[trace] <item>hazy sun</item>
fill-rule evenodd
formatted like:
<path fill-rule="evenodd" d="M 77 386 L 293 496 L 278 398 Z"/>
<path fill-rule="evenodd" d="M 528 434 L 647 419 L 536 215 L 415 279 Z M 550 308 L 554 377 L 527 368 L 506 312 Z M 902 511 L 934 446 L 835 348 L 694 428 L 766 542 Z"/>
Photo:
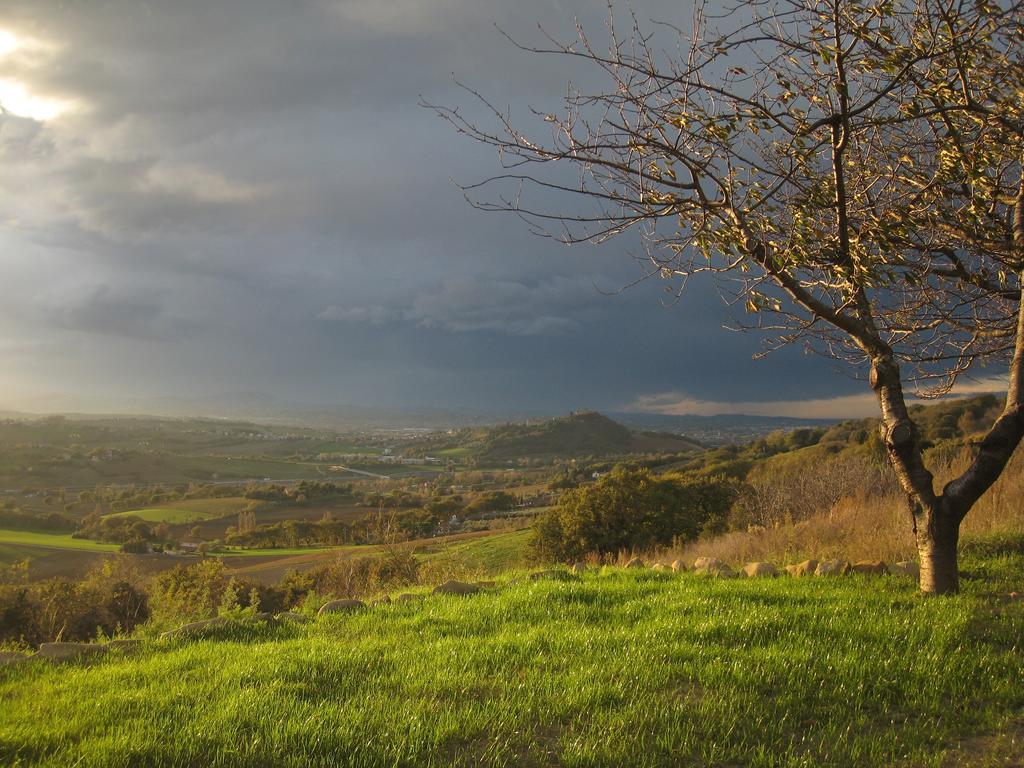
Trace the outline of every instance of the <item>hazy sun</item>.
<path fill-rule="evenodd" d="M 21 83 L 12 80 L 0 79 L 0 108 L 9 114 L 42 122 L 54 119 L 67 110 L 69 104 L 65 101 L 32 94 Z"/>
<path fill-rule="evenodd" d="M 0 110 L 9 114 L 41 122 L 52 120 L 67 110 L 70 104 L 66 101 L 33 93 L 22 83 L 16 80 L 0 77 Z M 24 47 L 24 41 L 11 31 L 0 28 L 0 59 Z"/>
<path fill-rule="evenodd" d="M 0 56 L 3 56 L 17 50 L 20 46 L 19 40 L 14 34 L 7 30 L 0 29 Z"/>

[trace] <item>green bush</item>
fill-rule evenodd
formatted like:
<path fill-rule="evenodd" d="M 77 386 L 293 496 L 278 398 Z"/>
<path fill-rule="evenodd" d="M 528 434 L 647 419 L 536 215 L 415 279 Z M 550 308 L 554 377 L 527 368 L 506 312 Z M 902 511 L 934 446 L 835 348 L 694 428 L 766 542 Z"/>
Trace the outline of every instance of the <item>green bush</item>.
<path fill-rule="evenodd" d="M 734 493 L 731 484 L 720 478 L 690 480 L 678 475 L 655 475 L 648 470 L 618 467 L 593 484 L 568 490 L 561 496 L 556 506 L 536 518 L 533 528 L 532 551 L 538 561 L 572 561 L 591 553 L 608 554 L 620 551 L 671 545 L 674 540 L 692 540 L 703 532 L 723 529 Z"/>

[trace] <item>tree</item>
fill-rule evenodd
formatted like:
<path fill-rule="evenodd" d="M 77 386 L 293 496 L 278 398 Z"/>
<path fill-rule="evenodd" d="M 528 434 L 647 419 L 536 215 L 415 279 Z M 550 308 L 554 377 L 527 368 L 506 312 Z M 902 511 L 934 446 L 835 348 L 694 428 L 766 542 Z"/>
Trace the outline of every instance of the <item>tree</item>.
<path fill-rule="evenodd" d="M 695 539 L 701 532 L 716 529 L 724 523 L 734 496 L 733 488 L 720 478 L 704 479 L 687 479 L 673 474 L 656 476 L 647 469 L 634 469 L 620 465 L 594 483 L 565 491 L 556 506 L 538 515 L 534 522 L 531 546 L 539 561 L 559 560 L 573 562 L 590 553 L 611 554 L 624 550 L 645 549 Z"/>
<path fill-rule="evenodd" d="M 961 520 L 1001 473 L 1024 434 L 1024 314 L 1020 300 L 1024 262 L 1024 180 L 1021 173 L 1024 81 L 1022 3 L 1002 0 L 749 0 L 711 18 L 698 3 L 685 30 L 662 23 L 646 33 L 634 17 L 624 37 L 610 18 L 610 46 L 600 51 L 581 28 L 573 43 L 520 48 L 596 65 L 611 84 L 604 92 L 584 93 L 570 87 L 561 114 L 534 113 L 551 135 L 536 138 L 469 88 L 495 118 L 489 129 L 457 108 L 429 105 L 461 132 L 500 151 L 503 172 L 463 190 L 476 208 L 514 212 L 539 233 L 572 244 L 640 233 L 647 276 L 661 276 L 677 292 L 696 274 L 711 274 L 748 318 L 738 325 L 765 331 L 768 349 L 797 342 L 853 366 L 878 396 L 886 452 L 906 494 L 921 561 L 921 590 L 934 594 L 958 590 L 957 549 Z M 941 396 L 972 366 L 1009 363 L 1005 407 L 975 448 L 973 462 L 963 474 L 938 490 L 924 459 L 922 441 L 906 406 L 906 387 L 926 396 Z M 653 40 L 660 31 L 681 38 L 675 54 Z M 565 209 L 549 207 L 557 194 L 570 196 Z"/>

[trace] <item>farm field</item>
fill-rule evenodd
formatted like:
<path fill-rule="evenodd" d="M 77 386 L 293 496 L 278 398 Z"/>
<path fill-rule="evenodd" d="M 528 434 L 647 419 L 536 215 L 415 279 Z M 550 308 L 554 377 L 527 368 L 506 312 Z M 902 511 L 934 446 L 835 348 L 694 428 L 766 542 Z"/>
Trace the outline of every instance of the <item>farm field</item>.
<path fill-rule="evenodd" d="M 80 578 L 104 558 L 115 557 L 128 558 L 146 572 L 156 572 L 195 562 L 197 557 L 158 554 L 144 555 L 119 553 L 119 545 L 72 538 L 70 535 L 0 530 L 0 566 L 28 560 L 30 581 L 54 577 Z M 520 565 L 528 530 L 507 532 L 489 531 L 463 533 L 411 542 L 417 554 L 427 560 L 446 558 L 459 567 L 475 573 L 489 574 Z M 209 557 L 222 558 L 231 574 L 253 578 L 268 584 L 278 583 L 288 570 L 303 571 L 339 557 L 374 556 L 381 551 L 377 545 L 353 545 L 349 546 L 261 549 L 227 548 Z"/>
<path fill-rule="evenodd" d="M 137 517 L 147 522 L 177 524 L 216 519 L 236 514 L 250 504 L 250 500 L 240 497 L 182 500 L 140 509 L 111 513 L 110 517 Z"/>
<path fill-rule="evenodd" d="M 117 552 L 120 545 L 103 543 L 84 539 L 77 539 L 68 534 L 62 534 L 14 530 L 0 530 L 0 545 L 20 545 L 53 549 L 77 550 L 99 552 Z"/>
<path fill-rule="evenodd" d="M 528 530 L 506 532 L 484 531 L 458 534 L 409 542 L 418 557 L 426 561 L 441 561 L 455 570 L 480 576 L 491 576 L 523 564 Z M 382 547 L 375 545 L 358 545 L 323 549 L 277 550 L 248 550 L 232 553 L 243 557 L 225 557 L 224 561 L 231 574 L 255 579 L 267 584 L 278 583 L 288 570 L 303 571 L 326 563 L 338 557 L 372 557 L 380 554 Z"/>
<path fill-rule="evenodd" d="M 1011 765 L 1024 756 L 1012 736 L 1022 728 L 1024 603 L 1007 604 L 988 595 L 1015 583 L 1024 564 L 1020 553 L 967 562 L 972 571 L 986 575 L 953 598 L 922 599 L 909 579 L 862 577 L 725 581 L 646 570 L 604 569 L 578 578 L 529 580 L 510 572 L 497 587 L 469 597 L 433 597 L 322 618 L 309 625 L 227 627 L 199 640 L 148 641 L 140 653 L 56 666 L 34 662 L 1 669 L 0 762 L 14 765 L 125 764 L 282 765 L 641 766 L 904 766 Z"/>

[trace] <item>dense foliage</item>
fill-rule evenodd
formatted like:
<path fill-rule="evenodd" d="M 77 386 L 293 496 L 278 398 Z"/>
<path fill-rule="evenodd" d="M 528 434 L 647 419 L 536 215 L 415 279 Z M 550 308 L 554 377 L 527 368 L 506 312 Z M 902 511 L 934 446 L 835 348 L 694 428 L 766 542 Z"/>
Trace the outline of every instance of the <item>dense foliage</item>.
<path fill-rule="evenodd" d="M 670 545 L 676 540 L 691 540 L 704 531 L 720 530 L 724 525 L 734 496 L 731 484 L 721 479 L 687 479 L 677 475 L 655 475 L 649 470 L 620 466 L 591 485 L 567 490 L 552 509 L 539 515 L 534 524 L 533 550 L 538 560 L 571 561 L 592 553 L 605 554 Z"/>

